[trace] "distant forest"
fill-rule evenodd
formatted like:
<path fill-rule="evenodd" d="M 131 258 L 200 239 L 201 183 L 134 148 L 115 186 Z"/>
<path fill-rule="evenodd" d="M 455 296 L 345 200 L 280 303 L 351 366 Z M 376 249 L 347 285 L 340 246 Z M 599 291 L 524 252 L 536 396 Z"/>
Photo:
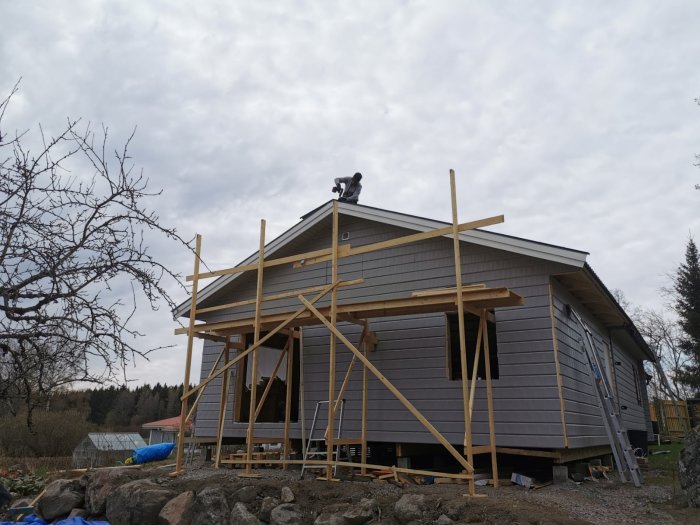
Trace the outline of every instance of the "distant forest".
<path fill-rule="evenodd" d="M 47 405 L 36 410 L 33 415 L 33 425 L 31 429 L 27 428 L 25 414 L 20 412 L 15 416 L 0 410 L 0 456 L 23 457 L 69 456 L 74 448 L 90 432 L 113 431 L 133 431 L 148 435 L 140 427 L 145 423 L 180 415 L 182 386 L 158 385 L 143 385 L 133 389 L 115 387 L 58 392 L 52 395 Z"/>
<path fill-rule="evenodd" d="M 155 386 L 145 385 L 131 389 L 115 387 L 62 392 L 53 396 L 48 407 L 49 411 L 56 412 L 75 410 L 85 415 L 85 421 L 100 426 L 101 430 L 124 431 L 139 431 L 142 424 L 179 415 L 181 406 L 182 385 L 176 386 L 162 385 L 158 382 Z"/>

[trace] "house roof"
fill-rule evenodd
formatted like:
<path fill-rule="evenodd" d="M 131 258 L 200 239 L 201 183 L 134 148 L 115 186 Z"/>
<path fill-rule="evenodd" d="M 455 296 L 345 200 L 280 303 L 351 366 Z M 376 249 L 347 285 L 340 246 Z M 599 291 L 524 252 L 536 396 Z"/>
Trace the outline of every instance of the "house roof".
<path fill-rule="evenodd" d="M 460 240 L 465 242 L 570 265 L 581 269 L 586 261 L 587 252 L 478 229 L 465 231 L 459 234 Z M 446 227 L 450 223 L 363 205 L 338 202 L 339 214 L 360 218 L 421 232 Z M 332 200 L 302 216 L 301 221 L 283 233 L 265 246 L 265 257 L 271 256 L 277 251 L 293 242 L 299 236 L 332 214 Z M 206 299 L 242 275 L 241 273 L 222 276 L 198 292 L 198 304 Z M 173 311 L 175 318 L 187 315 L 190 303 L 186 300 Z M 257 251 L 236 266 L 250 265 L 258 260 Z"/>
<path fill-rule="evenodd" d="M 630 319 L 601 280 L 586 261 L 588 252 L 480 229 L 463 231 L 458 235 L 461 241 L 571 266 L 571 272 L 557 276 L 566 287 L 573 278 L 589 295 L 595 295 L 595 300 L 588 301 L 587 305 L 598 319 L 607 327 L 624 329 L 646 358 L 653 360 L 654 355 Z M 363 205 L 338 202 L 338 210 L 339 214 L 387 224 L 406 229 L 421 232 L 442 228 L 451 224 L 432 219 Z M 301 235 L 332 214 L 333 199 L 302 216 L 300 221 L 265 246 L 266 257 L 287 246 Z M 220 277 L 198 292 L 198 304 L 205 300 L 240 277 L 241 272 Z M 173 311 L 176 318 L 188 314 L 190 303 L 186 300 Z M 249 265 L 257 261 L 259 255 L 257 251 L 236 266 Z"/>
<path fill-rule="evenodd" d="M 179 431 L 180 426 L 180 422 L 181 416 L 180 415 L 152 422 L 144 423 L 141 428 L 148 429 L 159 429 L 165 431 Z M 187 426 L 188 430 L 191 429 L 191 421 L 189 421 Z"/>

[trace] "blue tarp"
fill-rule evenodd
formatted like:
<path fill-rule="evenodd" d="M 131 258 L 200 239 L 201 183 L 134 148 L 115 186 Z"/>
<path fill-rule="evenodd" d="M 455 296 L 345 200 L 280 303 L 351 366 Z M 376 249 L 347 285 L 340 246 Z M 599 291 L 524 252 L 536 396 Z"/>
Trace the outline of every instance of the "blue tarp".
<path fill-rule="evenodd" d="M 135 449 L 132 455 L 133 463 L 140 464 L 166 459 L 170 454 L 175 446 L 175 443 L 161 443 L 159 444 L 151 445 L 141 448 Z"/>
<path fill-rule="evenodd" d="M 106 521 L 86 520 L 80 517 L 74 517 L 61 520 L 52 525 L 111 525 Z M 35 525 L 48 525 L 48 523 L 42 519 L 34 515 L 30 515 L 22 521 L 15 522 L 9 521 L 0 521 L 0 525 L 14 525 L 18 524 Z"/>

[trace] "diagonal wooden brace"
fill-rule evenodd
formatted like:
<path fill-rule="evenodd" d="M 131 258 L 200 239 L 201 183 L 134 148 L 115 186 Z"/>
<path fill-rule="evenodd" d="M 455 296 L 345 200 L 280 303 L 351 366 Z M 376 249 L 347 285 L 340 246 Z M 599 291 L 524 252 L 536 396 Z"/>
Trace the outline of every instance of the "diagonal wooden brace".
<path fill-rule="evenodd" d="M 470 474 L 474 472 L 474 468 L 422 414 L 364 355 L 304 297 L 300 295 L 298 298 L 306 307 L 311 312 L 368 368 L 417 419 L 447 450 L 460 464 Z"/>

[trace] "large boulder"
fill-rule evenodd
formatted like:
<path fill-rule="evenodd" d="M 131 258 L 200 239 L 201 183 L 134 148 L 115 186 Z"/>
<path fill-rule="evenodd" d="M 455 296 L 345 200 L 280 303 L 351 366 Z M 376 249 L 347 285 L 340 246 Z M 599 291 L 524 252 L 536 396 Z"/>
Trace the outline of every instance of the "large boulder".
<path fill-rule="evenodd" d="M 37 504 L 37 513 L 45 520 L 50 522 L 57 518 L 66 516 L 75 508 L 83 507 L 84 501 L 84 488 L 79 480 L 56 480 L 48 485 L 43 495 L 39 500 Z"/>
<path fill-rule="evenodd" d="M 379 507 L 377 501 L 373 499 L 362 498 L 359 503 L 352 506 L 347 511 L 343 513 L 344 523 L 348 525 L 363 525 L 369 522 L 375 518 L 375 516 L 379 514 Z"/>
<path fill-rule="evenodd" d="M 300 508 L 297 504 L 287 503 L 286 504 L 282 504 L 274 508 L 271 513 L 270 521 L 270 525 L 301 525 L 303 522 L 303 514 Z"/>
<path fill-rule="evenodd" d="M 260 525 L 261 522 L 256 516 L 249 512 L 245 504 L 238 501 L 235 505 L 230 517 L 230 525 Z"/>
<path fill-rule="evenodd" d="M 272 510 L 280 504 L 279 499 L 269 496 L 265 496 L 260 506 L 260 509 L 258 513 L 258 518 L 265 522 L 269 522 L 271 517 Z"/>
<path fill-rule="evenodd" d="M 192 517 L 192 510 L 196 494 L 192 491 L 187 491 L 180 494 L 166 503 L 159 513 L 159 525 L 190 525 Z"/>
<path fill-rule="evenodd" d="M 159 514 L 167 502 L 175 496 L 173 492 L 148 479 L 132 481 L 116 488 L 114 492 L 106 498 L 106 516 L 111 525 L 128 525 L 132 524 L 147 525 L 157 525 L 159 521 Z"/>
<path fill-rule="evenodd" d="M 8 490 L 0 482 L 0 509 L 4 508 L 5 506 L 9 505 L 12 500 L 12 496 Z"/>
<path fill-rule="evenodd" d="M 679 459 L 679 478 L 681 486 L 686 490 L 689 507 L 700 507 L 700 425 L 690 431 L 686 436 L 684 442 L 684 449 L 681 451 Z"/>
<path fill-rule="evenodd" d="M 413 521 L 421 521 L 426 504 L 426 499 L 425 495 L 419 494 L 405 494 L 395 503 L 394 512 L 400 523 L 409 523 Z"/>
<path fill-rule="evenodd" d="M 260 493 L 260 489 L 253 485 L 251 485 L 242 487 L 234 492 L 232 497 L 233 501 L 238 502 L 249 504 L 256 500 Z"/>
<path fill-rule="evenodd" d="M 196 495 L 192 510 L 192 525 L 208 525 L 229 523 L 231 511 L 226 493 L 220 486 L 211 486 L 205 488 Z"/>
<path fill-rule="evenodd" d="M 116 488 L 128 482 L 136 479 L 140 475 L 133 469 L 128 469 L 111 469 L 97 470 L 87 478 L 87 483 L 85 493 L 85 507 L 89 514 L 94 515 L 104 515 L 106 511 L 106 501 L 108 496 L 114 492 Z"/>

